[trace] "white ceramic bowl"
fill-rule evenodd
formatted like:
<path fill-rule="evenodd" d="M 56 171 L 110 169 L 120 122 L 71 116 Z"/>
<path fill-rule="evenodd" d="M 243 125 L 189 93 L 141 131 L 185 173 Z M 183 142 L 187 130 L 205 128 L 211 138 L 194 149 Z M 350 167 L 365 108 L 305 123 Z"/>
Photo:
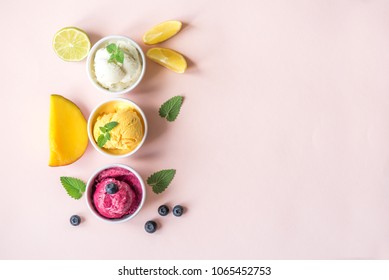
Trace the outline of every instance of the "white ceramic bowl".
<path fill-rule="evenodd" d="M 85 190 L 87 206 L 94 216 L 103 221 L 110 223 L 120 223 L 125 222 L 135 217 L 139 212 L 143 206 L 146 198 L 146 191 L 144 183 L 141 177 L 135 170 L 130 167 L 126 165 L 120 164 L 112 164 L 103 167 L 95 171 L 88 181 L 86 185 L 86 192 Z M 141 186 L 142 192 L 142 198 L 140 203 L 137 209 L 133 214 L 122 217 L 123 218 L 113 219 L 107 218 L 99 214 L 94 205 L 93 199 L 93 195 L 95 186 L 95 180 L 98 175 L 103 171 L 107 169 L 113 168 L 115 167 L 119 167 L 127 170 L 134 174 L 139 181 Z"/>
<path fill-rule="evenodd" d="M 124 36 L 116 35 L 110 35 L 112 36 L 107 36 L 101 39 L 93 45 L 87 57 L 87 61 L 86 65 L 87 69 L 87 74 L 89 79 L 96 88 L 101 91 L 112 96 L 114 94 L 118 95 L 127 93 L 134 89 L 141 81 L 144 75 L 146 68 L 146 61 L 145 56 L 141 48 L 136 42 L 129 38 Z M 136 48 L 139 53 L 141 58 L 142 68 L 141 73 L 137 81 L 128 87 L 120 91 L 112 91 L 102 86 L 97 82 L 96 77 L 94 70 L 94 60 L 96 52 L 99 49 L 109 41 L 113 41 L 114 42 L 120 40 L 126 41 Z"/>
<path fill-rule="evenodd" d="M 127 157 L 133 154 L 138 151 L 145 141 L 148 131 L 148 126 L 147 122 L 146 117 L 142 109 L 135 103 L 127 99 L 123 98 L 113 98 L 108 101 L 105 101 L 96 106 L 89 116 L 87 125 L 88 135 L 90 141 L 92 145 L 96 150 L 102 154 L 116 158 L 120 158 Z M 143 137 L 141 141 L 135 149 L 126 153 L 118 153 L 110 152 L 108 149 L 100 148 L 97 144 L 93 136 L 93 128 L 97 118 L 102 112 L 106 108 L 113 104 L 117 102 L 123 102 L 134 108 L 139 114 L 139 116 L 143 122 L 144 133 Z"/>

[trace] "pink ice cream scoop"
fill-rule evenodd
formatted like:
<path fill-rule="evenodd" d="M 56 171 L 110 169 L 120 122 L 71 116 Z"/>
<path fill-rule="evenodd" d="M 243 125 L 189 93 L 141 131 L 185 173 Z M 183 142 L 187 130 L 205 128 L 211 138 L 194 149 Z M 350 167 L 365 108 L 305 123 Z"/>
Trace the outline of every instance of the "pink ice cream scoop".
<path fill-rule="evenodd" d="M 113 164 L 115 165 L 108 166 L 95 172 L 89 180 L 86 187 L 86 200 L 89 208 L 94 215 L 103 220 L 113 223 L 118 223 L 130 220 L 139 212 L 142 207 L 145 200 L 145 187 L 141 176 L 134 170 L 126 165 L 118 164 Z"/>
<path fill-rule="evenodd" d="M 95 189 L 93 195 L 93 202 L 96 209 L 103 217 L 114 219 L 121 218 L 126 215 L 134 213 L 137 209 L 139 207 L 142 195 L 142 191 L 140 183 L 134 174 L 127 170 L 119 167 L 111 168 L 102 171 L 95 180 Z"/>
<path fill-rule="evenodd" d="M 93 198 L 95 206 L 98 212 L 103 216 L 109 218 L 119 218 L 128 213 L 130 209 L 136 198 L 135 192 L 131 188 L 126 182 L 120 181 L 110 178 L 105 179 L 96 185 L 96 189 Z"/>

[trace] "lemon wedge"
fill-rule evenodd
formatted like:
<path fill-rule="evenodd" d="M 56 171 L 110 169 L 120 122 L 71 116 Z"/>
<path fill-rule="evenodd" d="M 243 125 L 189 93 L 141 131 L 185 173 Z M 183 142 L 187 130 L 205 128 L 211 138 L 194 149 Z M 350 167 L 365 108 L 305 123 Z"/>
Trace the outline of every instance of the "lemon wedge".
<path fill-rule="evenodd" d="M 170 49 L 164 48 L 152 48 L 147 51 L 147 57 L 151 60 L 177 73 L 184 73 L 187 67 L 187 63 L 184 57 L 184 56 L 177 52 Z"/>
<path fill-rule="evenodd" d="M 87 56 L 90 49 L 91 45 L 88 35 L 82 30 L 74 27 L 65 27 L 56 33 L 53 39 L 53 46 L 54 50 L 58 56 L 62 59 L 66 61 L 80 61 Z"/>
<path fill-rule="evenodd" d="M 179 32 L 183 24 L 179 21 L 172 20 L 170 21 L 163 22 L 153 27 L 144 34 L 143 39 L 144 43 L 150 45 L 159 43 L 167 40 Z"/>

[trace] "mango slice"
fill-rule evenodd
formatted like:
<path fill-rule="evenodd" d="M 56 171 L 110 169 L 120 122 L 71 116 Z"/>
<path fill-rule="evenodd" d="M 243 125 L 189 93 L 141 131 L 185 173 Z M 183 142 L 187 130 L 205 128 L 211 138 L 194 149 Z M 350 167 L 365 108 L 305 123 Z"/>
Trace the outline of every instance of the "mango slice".
<path fill-rule="evenodd" d="M 151 60 L 177 73 L 184 73 L 187 68 L 187 63 L 183 55 L 173 50 L 165 48 L 152 48 L 147 51 L 147 57 Z"/>
<path fill-rule="evenodd" d="M 183 24 L 179 21 L 172 20 L 170 21 L 163 22 L 153 27 L 144 34 L 143 39 L 144 43 L 150 45 L 159 43 L 167 40 L 172 37 L 176 34 L 181 30 L 182 25 Z"/>
<path fill-rule="evenodd" d="M 60 95 L 51 95 L 50 100 L 50 113 L 49 136 L 50 151 L 49 166 L 61 166 L 71 164 L 80 158 L 84 153 L 88 145 L 87 126 L 86 120 L 76 104 Z"/>

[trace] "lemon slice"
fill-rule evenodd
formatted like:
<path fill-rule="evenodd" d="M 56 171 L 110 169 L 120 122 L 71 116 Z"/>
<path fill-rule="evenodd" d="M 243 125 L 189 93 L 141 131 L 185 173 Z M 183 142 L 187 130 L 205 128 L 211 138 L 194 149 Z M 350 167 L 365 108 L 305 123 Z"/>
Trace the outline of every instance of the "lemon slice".
<path fill-rule="evenodd" d="M 56 33 L 53 39 L 53 46 L 54 50 L 58 56 L 62 59 L 66 61 L 80 61 L 86 57 L 90 49 L 91 44 L 87 34 L 83 31 L 77 28 L 73 27 L 65 27 Z"/>
<path fill-rule="evenodd" d="M 152 48 L 147 51 L 147 57 L 151 60 L 177 73 L 184 73 L 187 67 L 187 63 L 184 57 L 179 53 L 170 49 L 164 48 Z"/>
<path fill-rule="evenodd" d="M 144 43 L 150 45 L 159 43 L 169 39 L 170 38 L 179 32 L 183 24 L 179 21 L 170 20 L 172 21 L 169 21 L 163 22 L 153 27 L 144 34 L 143 39 Z"/>

